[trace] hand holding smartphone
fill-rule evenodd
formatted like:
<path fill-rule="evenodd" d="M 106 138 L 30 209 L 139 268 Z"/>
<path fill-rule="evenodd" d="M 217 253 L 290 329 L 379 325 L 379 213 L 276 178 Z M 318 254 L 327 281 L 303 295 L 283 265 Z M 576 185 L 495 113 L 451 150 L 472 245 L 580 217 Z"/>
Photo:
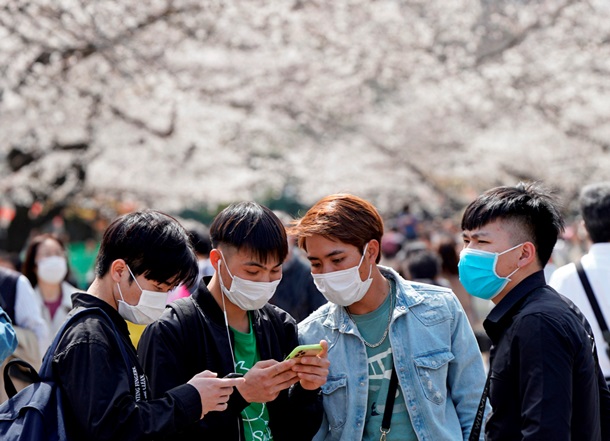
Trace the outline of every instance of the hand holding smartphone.
<path fill-rule="evenodd" d="M 300 345 L 293 349 L 290 354 L 286 357 L 286 361 L 293 358 L 299 358 L 305 356 L 315 356 L 319 354 L 323 349 L 320 344 L 312 344 L 310 345 Z"/>

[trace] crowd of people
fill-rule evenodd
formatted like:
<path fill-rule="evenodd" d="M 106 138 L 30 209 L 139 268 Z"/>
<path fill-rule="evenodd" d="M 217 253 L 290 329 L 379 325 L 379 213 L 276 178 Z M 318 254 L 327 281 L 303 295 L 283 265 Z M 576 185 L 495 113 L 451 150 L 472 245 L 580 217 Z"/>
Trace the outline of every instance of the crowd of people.
<path fill-rule="evenodd" d="M 333 194 L 320 199 L 298 220 L 253 202 L 235 202 L 220 212 L 209 227 L 149 209 L 116 218 L 103 233 L 91 284 L 84 288 L 72 285 L 65 243 L 55 234 L 41 234 L 30 239 L 20 268 L 0 268 L 0 361 L 22 357 L 38 368 L 45 353 L 52 365 L 53 379 L 61 389 L 69 439 L 109 439 L 344 440 L 610 440 L 610 332 L 606 323 L 610 318 L 610 182 L 584 186 L 580 198 L 582 222 L 566 226 L 558 201 L 539 183 L 522 183 L 488 189 L 466 207 L 460 222 L 423 220 L 406 204 L 396 215 L 384 219 L 370 202 L 351 194 Z M 287 357 L 298 345 L 316 345 L 316 353 Z M 78 311 L 66 329 L 61 326 Z"/>

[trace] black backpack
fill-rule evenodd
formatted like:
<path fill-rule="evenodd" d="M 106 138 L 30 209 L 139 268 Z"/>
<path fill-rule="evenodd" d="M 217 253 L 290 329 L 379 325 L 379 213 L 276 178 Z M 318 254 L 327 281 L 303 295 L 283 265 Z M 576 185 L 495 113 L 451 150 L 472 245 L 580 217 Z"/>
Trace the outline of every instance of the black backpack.
<path fill-rule="evenodd" d="M 0 440 L 7 441 L 27 440 L 32 441 L 64 441 L 69 439 L 66 430 L 61 397 L 61 390 L 58 384 L 54 381 L 52 373 L 52 361 L 57 347 L 66 330 L 78 319 L 84 315 L 97 314 L 103 317 L 111 325 L 127 366 L 129 366 L 129 358 L 113 322 L 101 308 L 84 308 L 78 310 L 65 321 L 46 353 L 39 373 L 25 361 L 17 359 L 8 362 L 4 370 L 5 389 L 10 399 L 0 405 Z M 21 373 L 26 372 L 32 384 L 17 393 L 9 374 L 11 369 L 18 366 L 21 368 Z"/>

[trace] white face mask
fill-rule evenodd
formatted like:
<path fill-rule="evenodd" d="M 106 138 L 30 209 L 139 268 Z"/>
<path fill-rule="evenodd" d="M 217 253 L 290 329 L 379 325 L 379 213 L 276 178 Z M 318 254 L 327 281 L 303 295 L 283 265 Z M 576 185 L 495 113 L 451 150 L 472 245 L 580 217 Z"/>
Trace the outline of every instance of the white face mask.
<path fill-rule="evenodd" d="M 315 284 L 318 289 L 325 297 L 329 301 L 340 306 L 349 306 L 361 300 L 369 289 L 373 279 L 371 278 L 372 270 L 372 263 L 367 279 L 362 282 L 359 272 L 359 268 L 363 261 L 368 246 L 368 242 L 364 249 L 362 257 L 359 264 L 351 268 L 322 274 L 312 274 Z"/>
<path fill-rule="evenodd" d="M 160 317 L 165 308 L 167 299 L 167 292 L 158 292 L 142 289 L 128 266 L 127 267 L 136 284 L 142 292 L 138 304 L 132 305 L 125 302 L 122 293 L 119 282 L 117 285 L 121 298 L 118 302 L 118 312 L 124 319 L 136 324 L 146 325 L 151 323 Z"/>
<path fill-rule="evenodd" d="M 232 275 L 227 265 L 222 252 L 220 252 L 223 260 L 219 260 L 219 268 L 218 272 L 221 289 L 225 296 L 234 304 L 243 310 L 247 311 L 260 309 L 270 300 L 282 278 L 272 282 L 256 282 L 243 279 Z M 231 289 L 227 289 L 223 282 L 220 270 L 220 265 L 221 261 L 225 264 L 227 271 L 232 279 Z"/>
<path fill-rule="evenodd" d="M 59 256 L 51 256 L 41 259 L 37 264 L 37 276 L 41 281 L 52 284 L 57 284 L 61 282 L 65 279 L 68 270 L 66 258 Z"/>

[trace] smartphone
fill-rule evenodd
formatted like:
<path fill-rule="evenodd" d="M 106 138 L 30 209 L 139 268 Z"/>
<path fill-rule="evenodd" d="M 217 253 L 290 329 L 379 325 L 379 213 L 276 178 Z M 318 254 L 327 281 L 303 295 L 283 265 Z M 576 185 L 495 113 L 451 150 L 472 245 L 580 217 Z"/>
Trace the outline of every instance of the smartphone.
<path fill-rule="evenodd" d="M 291 353 L 287 356 L 286 361 L 293 358 L 297 358 L 305 356 L 315 356 L 323 350 L 322 346 L 319 344 L 313 344 L 309 345 L 300 345 L 293 349 Z"/>
<path fill-rule="evenodd" d="M 244 376 L 243 374 L 239 373 L 230 373 L 226 375 L 222 378 L 240 378 Z"/>

